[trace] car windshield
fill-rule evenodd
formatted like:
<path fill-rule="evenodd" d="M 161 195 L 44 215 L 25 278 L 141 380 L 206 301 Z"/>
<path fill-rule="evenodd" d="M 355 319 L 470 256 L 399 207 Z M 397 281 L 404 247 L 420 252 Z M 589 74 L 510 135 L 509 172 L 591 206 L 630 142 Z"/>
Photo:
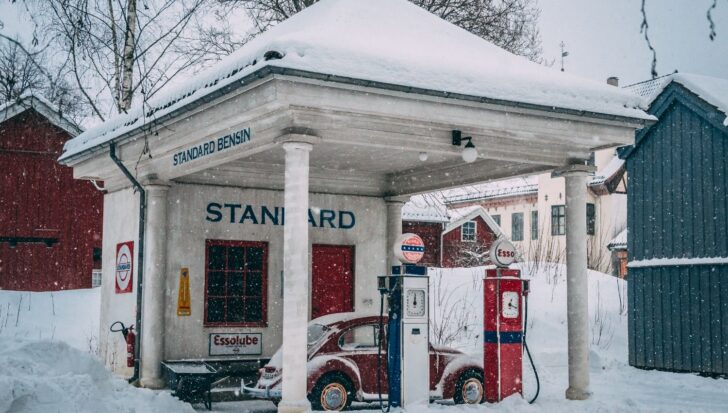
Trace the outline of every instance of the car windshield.
<path fill-rule="evenodd" d="M 308 328 L 308 345 L 309 347 L 315 344 L 324 336 L 325 332 L 329 330 L 329 327 L 321 324 L 311 324 Z"/>

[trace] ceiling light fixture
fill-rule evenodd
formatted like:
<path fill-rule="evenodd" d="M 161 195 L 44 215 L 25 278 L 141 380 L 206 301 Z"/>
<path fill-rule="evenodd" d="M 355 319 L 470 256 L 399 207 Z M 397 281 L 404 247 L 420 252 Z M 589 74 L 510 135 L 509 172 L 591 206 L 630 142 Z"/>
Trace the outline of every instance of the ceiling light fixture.
<path fill-rule="evenodd" d="M 478 154 L 477 150 L 472 142 L 472 137 L 463 137 L 461 131 L 457 130 L 452 130 L 452 145 L 457 146 L 462 146 L 462 141 L 467 140 L 461 155 L 463 160 L 468 163 L 471 163 L 478 159 Z"/>

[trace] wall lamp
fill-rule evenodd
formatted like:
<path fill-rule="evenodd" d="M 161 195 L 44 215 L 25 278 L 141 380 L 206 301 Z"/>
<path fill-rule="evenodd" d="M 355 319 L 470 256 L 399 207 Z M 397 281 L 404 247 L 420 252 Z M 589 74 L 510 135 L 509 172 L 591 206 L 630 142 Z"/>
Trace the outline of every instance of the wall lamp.
<path fill-rule="evenodd" d="M 463 160 L 468 163 L 474 162 L 478 158 L 478 153 L 475 146 L 472 142 L 472 137 L 463 137 L 461 130 L 452 130 L 452 145 L 457 146 L 461 146 L 464 140 L 467 140 L 461 155 Z"/>

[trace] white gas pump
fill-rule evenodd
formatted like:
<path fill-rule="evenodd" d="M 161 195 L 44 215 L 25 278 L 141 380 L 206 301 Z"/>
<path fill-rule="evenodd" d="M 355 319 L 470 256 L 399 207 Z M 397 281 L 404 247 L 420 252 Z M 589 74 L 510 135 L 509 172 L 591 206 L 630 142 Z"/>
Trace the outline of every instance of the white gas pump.
<path fill-rule="evenodd" d="M 420 237 L 414 234 L 403 234 L 395 244 L 395 256 L 406 264 L 399 266 L 393 266 L 391 274 L 378 277 L 379 287 L 382 298 L 387 297 L 389 308 L 389 320 L 387 328 L 388 400 L 389 406 L 406 408 L 415 404 L 429 403 L 429 389 L 430 385 L 429 364 L 429 280 L 426 267 L 415 265 L 424 255 L 424 244 Z"/>

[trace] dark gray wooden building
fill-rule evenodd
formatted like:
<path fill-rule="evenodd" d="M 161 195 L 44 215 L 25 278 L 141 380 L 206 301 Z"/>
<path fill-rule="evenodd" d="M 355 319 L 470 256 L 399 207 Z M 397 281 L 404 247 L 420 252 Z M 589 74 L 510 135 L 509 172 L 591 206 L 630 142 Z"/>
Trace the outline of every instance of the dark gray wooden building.
<path fill-rule="evenodd" d="M 628 178 L 628 211 L 629 293 L 628 297 L 629 363 L 635 367 L 714 374 L 728 374 L 728 130 L 726 119 L 728 100 L 728 80 L 692 75 L 675 74 L 662 78 L 631 86 L 632 90 L 647 97 L 650 102 L 649 112 L 659 118 L 656 123 L 638 132 L 633 146 L 622 148 L 619 156 L 625 159 Z"/>

